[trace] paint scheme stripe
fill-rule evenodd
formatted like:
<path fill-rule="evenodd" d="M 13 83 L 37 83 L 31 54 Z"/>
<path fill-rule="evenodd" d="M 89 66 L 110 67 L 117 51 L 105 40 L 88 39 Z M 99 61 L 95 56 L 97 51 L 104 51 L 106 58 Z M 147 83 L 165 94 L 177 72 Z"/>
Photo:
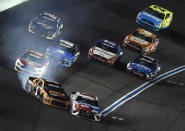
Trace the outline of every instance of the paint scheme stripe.
<path fill-rule="evenodd" d="M 128 93 L 124 96 L 122 97 L 118 100 L 103 110 L 102 109 L 101 115 L 105 116 L 107 115 L 116 109 L 120 106 L 125 103 L 129 100 L 133 98 L 142 92 L 146 89 L 150 87 L 156 83 L 164 79 L 176 74 L 181 72 L 185 70 L 185 65 L 180 67 L 179 67 L 167 72 L 163 74 L 162 74 L 151 81 L 149 82 L 147 82 L 143 84 L 137 88 L 132 91 Z"/>

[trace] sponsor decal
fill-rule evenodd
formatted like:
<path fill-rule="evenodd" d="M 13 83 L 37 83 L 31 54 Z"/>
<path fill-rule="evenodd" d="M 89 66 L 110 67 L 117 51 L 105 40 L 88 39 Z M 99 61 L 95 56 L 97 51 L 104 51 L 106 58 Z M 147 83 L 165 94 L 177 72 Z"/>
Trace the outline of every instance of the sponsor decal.
<path fill-rule="evenodd" d="M 146 41 L 141 39 L 137 37 L 132 37 L 129 39 L 138 43 L 144 44 L 148 44 L 148 42 L 146 42 Z"/>
<path fill-rule="evenodd" d="M 162 20 L 157 17 L 150 14 L 146 12 L 143 12 L 143 15 L 147 16 L 157 21 L 158 22 L 159 22 L 161 21 Z"/>
<path fill-rule="evenodd" d="M 115 54 L 111 52 L 106 51 L 98 47 L 95 47 L 94 51 L 93 49 L 95 55 L 96 54 L 97 54 L 104 57 L 104 58 L 109 59 L 113 57 L 114 55 L 115 57 Z"/>

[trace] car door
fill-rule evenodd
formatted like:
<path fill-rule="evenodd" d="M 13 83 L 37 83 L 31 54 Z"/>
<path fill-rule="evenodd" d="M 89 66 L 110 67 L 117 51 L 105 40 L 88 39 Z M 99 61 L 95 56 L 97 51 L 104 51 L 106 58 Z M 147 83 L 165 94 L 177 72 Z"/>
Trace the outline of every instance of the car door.
<path fill-rule="evenodd" d="M 171 20 L 170 13 L 167 13 L 165 17 L 165 20 L 164 27 L 168 27 L 170 24 Z"/>
<path fill-rule="evenodd" d="M 152 49 L 151 47 L 151 52 L 154 52 L 155 51 L 157 46 L 159 42 L 159 40 L 157 36 L 154 36 L 153 40 Z"/>
<path fill-rule="evenodd" d="M 74 51 L 75 49 L 75 53 L 74 57 L 75 57 L 73 61 L 74 62 L 79 58 L 80 52 L 77 46 L 75 44 Z"/>

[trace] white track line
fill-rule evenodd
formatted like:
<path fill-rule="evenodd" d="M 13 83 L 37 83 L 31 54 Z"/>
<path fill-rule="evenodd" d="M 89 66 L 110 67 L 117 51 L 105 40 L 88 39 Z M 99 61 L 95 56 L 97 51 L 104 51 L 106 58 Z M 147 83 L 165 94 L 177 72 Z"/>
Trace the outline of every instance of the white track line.
<path fill-rule="evenodd" d="M 185 65 L 180 67 L 179 67 L 167 72 L 163 74 L 162 74 L 154 79 L 150 81 L 143 84 L 137 88 L 132 91 L 128 93 L 124 96 L 119 99 L 115 102 L 103 110 L 102 109 L 101 115 L 104 116 L 108 115 L 110 113 L 119 107 L 123 104 L 130 100 L 131 99 L 138 95 L 146 89 L 150 87 L 160 81 L 171 76 L 181 72 L 185 70 Z"/>

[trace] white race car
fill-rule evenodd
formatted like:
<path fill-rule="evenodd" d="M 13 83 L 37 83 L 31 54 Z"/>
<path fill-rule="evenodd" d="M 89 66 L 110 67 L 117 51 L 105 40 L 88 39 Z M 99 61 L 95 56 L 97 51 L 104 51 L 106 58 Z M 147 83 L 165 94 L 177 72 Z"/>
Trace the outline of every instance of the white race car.
<path fill-rule="evenodd" d="M 81 117 L 89 119 L 95 121 L 99 121 L 101 120 L 101 116 L 100 114 L 101 110 L 98 103 L 98 98 L 95 96 L 89 95 L 84 93 L 76 92 L 72 92 L 71 97 L 71 114 L 77 116 L 77 117 Z"/>
<path fill-rule="evenodd" d="M 39 15 L 39 16 L 34 18 L 30 23 L 29 26 L 28 31 L 34 34 L 36 34 L 45 38 L 48 39 L 52 40 L 53 39 L 60 34 L 61 30 L 63 27 L 63 25 L 60 19 L 56 16 L 52 14 L 45 12 Z"/>
<path fill-rule="evenodd" d="M 40 77 L 44 75 L 47 69 L 49 63 L 48 58 L 48 57 L 40 53 L 34 51 L 28 50 L 27 49 L 25 53 L 24 53 L 16 60 L 15 65 L 15 70 L 23 73 L 26 74 Z"/>

